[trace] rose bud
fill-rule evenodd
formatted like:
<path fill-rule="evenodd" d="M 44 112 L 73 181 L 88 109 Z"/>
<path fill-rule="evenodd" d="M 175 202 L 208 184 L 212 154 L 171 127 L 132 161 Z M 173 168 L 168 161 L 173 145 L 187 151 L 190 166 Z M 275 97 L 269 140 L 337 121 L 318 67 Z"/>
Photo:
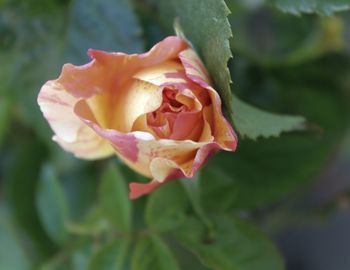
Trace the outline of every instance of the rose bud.
<path fill-rule="evenodd" d="M 130 198 L 135 198 L 148 193 L 167 181 L 182 177 L 191 178 L 210 156 L 219 149 L 234 151 L 237 144 L 237 138 L 231 126 L 222 114 L 220 97 L 211 85 L 210 78 L 203 64 L 195 52 L 187 42 L 179 37 L 171 36 L 156 44 L 149 52 L 142 54 L 111 53 L 91 49 L 87 52 L 93 61 L 81 66 L 75 66 L 71 64 L 65 64 L 58 79 L 46 82 L 41 89 L 38 98 L 40 108 L 55 134 L 53 138 L 62 148 L 80 158 L 91 159 L 103 158 L 115 154 L 134 170 L 143 175 L 153 179 L 148 183 L 130 183 Z"/>

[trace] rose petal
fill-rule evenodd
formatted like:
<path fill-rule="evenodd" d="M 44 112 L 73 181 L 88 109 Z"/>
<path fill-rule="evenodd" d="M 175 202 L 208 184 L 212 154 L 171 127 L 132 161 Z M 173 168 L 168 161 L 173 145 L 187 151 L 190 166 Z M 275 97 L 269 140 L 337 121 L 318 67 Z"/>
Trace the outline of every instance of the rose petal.
<path fill-rule="evenodd" d="M 162 158 L 157 158 L 152 161 L 150 166 L 153 173 L 157 177 L 163 180 L 153 180 L 149 183 L 130 183 L 129 185 L 130 191 L 129 196 L 131 199 L 135 199 L 139 197 L 147 194 L 153 191 L 162 185 L 172 180 L 183 177 L 191 178 L 198 170 L 210 157 L 220 147 L 215 143 L 210 143 L 203 146 L 197 151 L 194 159 L 186 162 L 180 166 L 173 161 Z"/>
<path fill-rule="evenodd" d="M 138 79 L 134 79 L 122 89 L 116 93 L 112 101 L 111 102 L 110 107 L 114 108 L 114 111 L 111 112 L 112 116 L 112 122 L 109 128 L 117 130 L 124 133 L 127 133 L 131 131 L 134 123 L 139 116 L 146 114 L 155 110 L 161 106 L 162 102 L 162 91 L 159 87 L 147 82 Z"/>
<path fill-rule="evenodd" d="M 184 79 L 180 78 L 175 78 L 177 79 L 167 77 L 166 74 L 185 70 L 184 69 L 183 66 L 177 61 L 173 60 L 172 61 L 168 61 L 149 67 L 147 67 L 137 72 L 133 77 L 153 84 L 159 86 L 176 83 L 183 83 L 187 82 Z"/>
<path fill-rule="evenodd" d="M 93 61 L 83 66 L 64 65 L 61 76 L 55 81 L 45 84 L 38 97 L 39 105 L 56 134 L 55 139 L 64 148 L 79 156 L 93 158 L 111 154 L 114 150 L 118 156 L 137 172 L 154 179 L 148 184 L 134 183 L 130 184 L 132 198 L 148 193 L 166 182 L 179 177 L 191 178 L 209 157 L 213 153 L 219 149 L 234 150 L 237 143 L 236 136 L 221 112 L 221 102 L 218 94 L 210 85 L 210 78 L 202 62 L 185 41 L 178 37 L 169 37 L 157 44 L 148 53 L 128 55 L 121 53 L 110 53 L 94 50 L 88 50 Z M 148 126 L 146 114 L 159 108 L 162 104 L 163 88 L 170 85 L 174 87 L 167 90 L 178 91 L 175 97 L 171 96 L 170 110 L 178 112 L 176 116 L 170 119 L 173 130 L 168 139 L 155 139 L 155 134 Z M 156 127 L 159 121 L 154 123 Z"/>
<path fill-rule="evenodd" d="M 234 131 L 232 127 L 223 115 L 221 108 L 221 102 L 220 98 L 218 94 L 212 87 L 208 88 L 210 96 L 211 96 L 213 105 L 213 120 L 214 124 L 213 133 L 215 140 L 220 145 L 223 150 L 232 151 L 236 150 L 237 144 L 237 136 Z"/>
<path fill-rule="evenodd" d="M 133 182 L 135 183 L 130 183 L 129 186 L 130 191 L 129 196 L 130 199 L 135 199 L 140 197 L 153 191 L 159 187 L 162 184 L 157 181 L 152 181 L 148 183 L 141 183 Z"/>
<path fill-rule="evenodd" d="M 49 81 L 42 87 L 38 96 L 38 103 L 42 112 L 56 135 L 52 138 L 59 143 L 66 151 L 73 152 L 78 157 L 90 159 L 102 158 L 113 154 L 114 153 L 113 149 L 106 140 L 103 139 L 77 117 L 73 111 L 74 106 L 77 101 L 77 98 L 71 95 L 58 83 L 54 81 Z"/>
<path fill-rule="evenodd" d="M 109 88 L 110 80 L 106 78 L 106 71 L 103 66 L 102 66 L 94 60 L 84 65 L 79 66 L 75 66 L 71 64 L 65 64 L 59 77 L 56 82 L 63 86 L 63 88 L 67 91 L 72 95 L 78 98 L 88 98 L 98 93 L 102 92 L 107 88 Z"/>
<path fill-rule="evenodd" d="M 149 133 L 143 132 L 133 132 L 125 134 L 112 129 L 105 129 L 98 125 L 85 101 L 79 101 L 75 107 L 75 113 L 88 125 L 93 129 L 102 137 L 109 141 L 116 151 L 119 156 L 130 166 L 140 173 L 146 176 L 155 178 L 159 181 L 163 181 L 165 179 L 160 179 L 153 175 L 150 170 L 151 161 L 155 158 L 163 158 L 173 161 L 180 166 L 189 160 L 193 159 L 197 150 L 207 143 L 198 143 L 188 140 L 182 141 L 166 140 L 168 139 L 155 140 L 153 136 Z M 140 137 L 140 134 L 148 134 L 147 137 Z"/>
<path fill-rule="evenodd" d="M 235 151 L 237 144 L 237 137 L 234 131 L 231 126 L 228 122 L 223 115 L 221 108 L 221 102 L 220 98 L 218 94 L 210 85 L 210 80 L 205 68 L 201 61 L 197 55 L 193 50 L 189 48 L 183 51 L 179 55 L 180 59 L 185 68 L 186 75 L 189 79 L 198 84 L 202 87 L 208 91 L 213 107 L 213 111 L 210 113 L 213 114 L 212 129 L 213 135 L 216 141 L 220 145 L 222 149 L 230 151 Z"/>
<path fill-rule="evenodd" d="M 173 127 L 173 131 L 170 137 L 170 139 L 177 140 L 190 140 L 197 141 L 201 134 L 203 127 L 202 112 L 200 111 L 193 111 L 191 112 L 183 112 L 178 114 L 174 122 Z"/>
<path fill-rule="evenodd" d="M 215 142 L 207 143 L 199 143 L 187 140 L 183 141 L 165 140 L 155 140 L 151 134 L 143 132 L 133 132 L 126 134 L 121 133 L 115 130 L 104 129 L 94 122 L 92 118 L 92 114 L 87 112 L 88 108 L 87 104 L 80 100 L 76 107 L 76 113 L 90 126 L 99 134 L 111 142 L 120 158 L 126 162 L 131 168 L 146 176 L 154 178 L 155 181 L 162 183 L 174 178 L 183 177 L 191 178 L 196 172 L 210 156 L 210 155 L 221 147 Z M 151 191 L 160 185 L 155 183 L 149 184 L 136 184 L 130 186 L 134 189 L 130 196 L 134 198 Z"/>
<path fill-rule="evenodd" d="M 192 48 L 188 48 L 188 49 L 182 51 L 179 55 L 179 57 L 186 71 L 186 75 L 191 75 L 192 78 L 197 77 L 207 83 L 205 84 L 211 85 L 211 81 L 208 73 L 202 62 L 196 53 Z"/>
<path fill-rule="evenodd" d="M 106 127 L 113 128 L 116 124 L 116 128 L 126 132 L 130 131 L 134 120 L 140 115 L 137 111 L 140 106 L 135 106 L 133 110 L 129 104 L 134 95 L 137 89 L 144 89 L 146 93 L 149 87 L 141 86 L 138 80 L 137 87 L 132 79 L 134 74 L 141 70 L 167 61 L 170 63 L 177 58 L 179 52 L 189 46 L 181 38 L 175 37 L 168 37 L 153 47 L 149 52 L 142 54 L 135 54 L 129 55 L 121 53 L 111 53 L 95 50 L 89 50 L 89 54 L 93 59 L 90 63 L 80 66 L 75 66 L 71 64 L 64 65 L 60 76 L 56 81 L 67 91 L 74 97 L 87 99 L 90 106 L 97 120 L 102 127 Z M 120 102 L 123 99 L 128 103 L 122 103 L 124 109 L 127 105 L 129 109 L 127 113 L 120 113 L 121 109 Z M 139 103 L 145 100 L 138 97 L 133 103 Z M 126 88 L 130 88 L 130 92 L 125 96 Z M 111 111 L 111 107 L 115 107 L 115 112 Z M 111 105 L 111 101 L 117 103 Z M 119 98 L 124 95 L 125 98 Z M 138 114 L 136 118 L 134 114 Z"/>

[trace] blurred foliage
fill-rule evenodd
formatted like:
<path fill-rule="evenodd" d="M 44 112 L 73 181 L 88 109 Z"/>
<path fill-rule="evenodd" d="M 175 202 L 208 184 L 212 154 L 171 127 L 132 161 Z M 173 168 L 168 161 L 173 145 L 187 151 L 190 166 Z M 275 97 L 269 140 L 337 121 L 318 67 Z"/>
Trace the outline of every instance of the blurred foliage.
<path fill-rule="evenodd" d="M 336 0 L 332 1 L 316 0 L 305 1 L 301 0 L 272 0 L 271 2 L 273 3 L 284 12 L 288 12 L 296 15 L 300 15 L 300 13 L 318 13 L 322 15 L 332 15 L 334 12 L 346 10 L 350 9 L 350 5 L 349 1 L 345 0 Z"/>
<path fill-rule="evenodd" d="M 142 270 L 147 269 L 212 269 L 229 270 L 284 269 L 283 260 L 273 243 L 252 219 L 244 219 L 241 215 L 252 217 L 256 211 L 277 205 L 303 194 L 337 151 L 350 123 L 349 54 L 350 18 L 347 12 L 321 17 L 350 8 L 346 1 L 298 1 L 278 0 L 274 1 L 202 0 L 181 1 L 125 0 L 92 1 L 72 0 L 1 0 L 0 8 L 0 270 L 39 269 L 47 270 L 120 269 Z M 81 161 L 64 152 L 50 140 L 52 133 L 42 116 L 36 103 L 36 95 L 44 81 L 57 77 L 63 62 L 82 64 L 88 60 L 85 51 L 89 48 L 136 53 L 143 51 L 170 33 L 174 17 L 179 17 L 179 22 L 185 34 L 202 56 L 221 92 L 227 108 L 233 103 L 232 110 L 240 123 L 234 122 L 241 136 L 236 153 L 219 153 L 205 166 L 195 179 L 171 182 L 148 196 L 132 202 L 128 199 L 127 183 L 141 178 L 116 159 L 95 162 Z M 229 63 L 235 96 L 232 103 L 226 63 L 231 54 L 235 57 Z M 226 19 L 225 1 L 232 14 Z M 231 30 L 234 38 L 228 40 Z"/>

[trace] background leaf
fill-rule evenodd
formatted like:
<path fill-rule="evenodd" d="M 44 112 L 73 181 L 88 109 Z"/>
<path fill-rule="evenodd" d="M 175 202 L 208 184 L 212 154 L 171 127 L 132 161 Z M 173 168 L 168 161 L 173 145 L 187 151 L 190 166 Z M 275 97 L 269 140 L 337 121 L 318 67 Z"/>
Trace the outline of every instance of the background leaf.
<path fill-rule="evenodd" d="M 167 184 L 163 187 L 157 190 L 150 195 L 145 209 L 145 220 L 148 226 L 154 230 L 159 232 L 168 231 L 177 227 L 183 221 L 185 213 L 186 208 L 188 205 L 188 199 L 186 194 L 184 190 L 178 181 L 174 181 Z"/>
<path fill-rule="evenodd" d="M 280 136 L 282 132 L 290 131 L 294 130 L 303 129 L 305 125 L 305 118 L 300 116 L 291 116 L 274 114 L 272 113 L 263 111 L 248 104 L 236 97 L 233 97 L 234 124 L 242 138 L 246 137 L 255 140 L 259 137 L 276 137 Z"/>
<path fill-rule="evenodd" d="M 103 174 L 101 179 L 101 183 L 99 189 L 99 198 L 100 204 L 103 209 L 104 213 L 108 218 L 111 223 L 116 229 L 121 231 L 126 232 L 131 230 L 131 205 L 130 201 L 128 197 L 128 190 L 123 176 L 117 167 L 111 163 L 106 169 Z"/>
<path fill-rule="evenodd" d="M 132 12 L 132 8 L 128 0 L 107 0 L 103 1 L 97 0 L 91 0 L 88 5 L 85 0 L 73 0 L 72 7 L 70 11 L 70 24 L 68 30 L 67 46 L 68 52 L 67 58 L 81 64 L 88 60 L 87 53 L 87 49 L 91 48 L 108 51 L 131 53 L 139 53 L 143 51 L 143 41 L 141 35 L 142 34 L 137 19 Z"/>
<path fill-rule="evenodd" d="M 3 142 L 3 141 L 9 130 L 11 119 L 12 113 L 11 115 L 12 109 L 12 105 L 10 101 L 7 97 L 0 97 L 0 150 Z"/>
<path fill-rule="evenodd" d="M 306 1 L 302 0 L 272 0 L 272 4 L 273 3 L 280 9 L 285 12 L 288 12 L 296 15 L 300 15 L 302 13 L 317 13 L 328 16 L 333 14 L 335 12 L 342 11 L 350 9 L 350 4 L 348 0 L 310 0 Z"/>
<path fill-rule="evenodd" d="M 232 34 L 227 17 L 230 12 L 224 1 L 207 0 L 195 1 L 164 1 L 156 2 L 165 16 L 164 20 L 172 20 L 179 17 L 181 27 L 183 28 L 185 36 L 191 41 L 201 56 L 208 70 L 212 77 L 230 117 L 239 133 L 244 137 L 255 139 L 260 136 L 264 137 L 275 136 L 279 136 L 282 131 L 289 131 L 300 127 L 304 121 L 303 117 L 285 116 L 279 116 L 269 113 L 262 113 L 262 111 L 239 100 L 236 96 L 232 96 L 230 85 L 231 81 L 231 76 L 227 67 L 227 62 L 232 56 L 229 40 L 232 36 Z M 196 10 L 195 14 L 192 10 Z M 273 121 L 277 121 L 275 125 Z"/>
<path fill-rule="evenodd" d="M 216 216 L 212 218 L 215 223 L 215 234 L 211 237 L 206 235 L 206 229 L 196 220 L 190 217 L 174 234 L 175 238 L 187 248 L 196 254 L 204 264 L 213 269 L 222 270 L 257 270 L 255 269 L 264 270 L 280 270 L 284 269 L 284 264 L 277 250 L 267 237 L 249 223 L 226 216 Z"/>
<path fill-rule="evenodd" d="M 59 245 L 63 245 L 67 241 L 69 236 L 66 228 L 66 224 L 68 220 L 68 209 L 64 193 L 56 176 L 53 168 L 48 165 L 45 165 L 42 170 L 37 192 L 36 204 L 40 218 L 45 230 L 54 242 Z"/>
<path fill-rule="evenodd" d="M 132 258 L 131 265 L 131 270 L 179 270 L 177 263 L 174 259 L 173 256 L 168 248 L 161 238 L 156 235 L 150 235 L 142 238 L 138 240 L 137 244 L 131 258 Z"/>
<path fill-rule="evenodd" d="M 33 261 L 39 260 L 46 256 L 50 255 L 55 249 L 52 242 L 47 236 L 39 219 L 35 203 L 36 197 L 37 184 L 40 177 L 40 169 L 47 155 L 44 145 L 34 138 L 34 140 L 31 133 L 22 129 L 16 131 L 20 134 L 26 134 L 26 136 L 22 137 L 13 144 L 13 146 L 9 155 L 7 151 L 7 162 L 2 163 L 3 169 L 3 187 L 4 197 L 9 206 L 14 222 L 23 232 L 26 236 Z M 12 136 L 11 139 L 16 139 L 16 136 Z"/>
<path fill-rule="evenodd" d="M 92 258 L 88 270 L 114 270 L 118 269 L 122 270 L 124 265 L 127 251 L 129 244 L 129 239 L 125 238 L 118 238 L 107 244 L 99 249 Z"/>
<path fill-rule="evenodd" d="M 279 138 L 260 139 L 255 142 L 248 140 L 241 140 L 235 155 L 223 152 L 215 156 L 203 170 L 200 181 L 203 199 L 203 203 L 212 210 L 217 209 L 239 208 L 250 209 L 261 208 L 285 199 L 289 195 L 293 198 L 307 188 L 316 177 L 342 139 L 344 132 L 349 125 L 349 99 L 343 84 L 338 82 L 347 75 L 349 66 L 346 57 L 336 54 L 330 54 L 321 58 L 296 65 L 270 68 L 268 74 L 264 74 L 263 79 L 258 75 L 262 67 L 257 66 L 253 63 L 246 68 L 246 73 L 242 73 L 241 80 L 249 77 L 249 86 L 245 85 L 244 90 L 245 96 L 254 97 L 255 102 L 259 101 L 262 106 L 269 107 L 273 106 L 277 111 L 288 111 L 292 113 L 303 115 L 313 123 L 317 125 L 319 130 L 284 135 Z M 333 71 L 334 76 L 326 76 Z M 269 102 L 265 104 L 267 95 Z"/>
<path fill-rule="evenodd" d="M 31 269 L 30 262 L 27 258 L 23 250 L 19 241 L 18 236 L 14 230 L 13 225 L 7 220 L 3 220 L 10 218 L 6 215 L 0 212 L 0 239 L 1 243 L 0 248 L 0 269 L 3 270 L 20 269 L 27 270 Z"/>

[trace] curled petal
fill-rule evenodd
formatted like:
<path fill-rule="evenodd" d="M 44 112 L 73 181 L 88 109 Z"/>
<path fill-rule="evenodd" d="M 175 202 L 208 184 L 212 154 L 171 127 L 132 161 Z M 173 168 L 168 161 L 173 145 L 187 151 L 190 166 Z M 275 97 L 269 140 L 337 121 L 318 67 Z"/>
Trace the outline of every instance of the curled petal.
<path fill-rule="evenodd" d="M 141 183 L 133 182 L 135 183 L 130 183 L 129 186 L 130 191 L 129 196 L 130 199 L 136 199 L 153 191 L 158 188 L 162 184 L 159 182 L 154 180 L 148 183 Z"/>
<path fill-rule="evenodd" d="M 183 177 L 190 178 L 195 174 L 198 170 L 219 147 L 216 143 L 211 143 L 203 146 L 198 149 L 193 160 L 190 160 L 180 165 L 173 161 L 163 158 L 156 158 L 152 161 L 150 166 L 153 173 L 151 174 L 155 177 L 158 177 L 159 180 L 155 179 L 148 183 L 130 183 L 129 187 L 130 191 L 129 198 L 134 199 L 147 194 L 153 191 L 162 185 L 172 180 Z"/>
<path fill-rule="evenodd" d="M 155 175 L 153 175 L 150 166 L 151 162 L 156 158 L 163 158 L 175 162 L 177 166 L 181 166 L 195 157 L 197 150 L 207 143 L 198 143 L 190 140 L 178 141 L 165 139 L 157 140 L 150 133 L 144 132 L 138 132 L 122 133 L 113 129 L 105 129 L 100 126 L 96 122 L 91 111 L 85 101 L 81 101 L 76 104 L 75 110 L 76 114 L 88 125 L 102 137 L 109 141 L 116 151 L 119 156 L 130 166 L 140 173 L 146 176 L 155 178 L 156 180 L 161 182 L 166 178 L 164 173 Z M 164 177 L 157 177 L 162 174 Z M 190 175 L 187 172 L 186 175 Z"/>
<path fill-rule="evenodd" d="M 56 134 L 53 138 L 56 141 L 66 150 L 73 153 L 78 157 L 90 159 L 102 158 L 113 154 L 114 153 L 113 149 L 108 142 L 102 138 L 82 122 L 80 118 L 76 116 L 73 110 L 74 106 L 77 101 L 77 98 L 71 95 L 58 83 L 54 81 L 48 81 L 41 89 L 38 98 L 38 104 L 49 124 Z"/>
<path fill-rule="evenodd" d="M 197 78 L 197 77 L 204 81 L 205 83 L 211 85 L 211 81 L 208 73 L 202 62 L 196 53 L 192 48 L 188 48 L 180 53 L 179 57 L 186 71 L 186 75 L 191 75 L 192 78 Z"/>
<path fill-rule="evenodd" d="M 130 132 L 137 118 L 142 115 L 146 114 L 155 110 L 161 105 L 162 101 L 162 91 L 159 87 L 147 82 L 138 79 L 134 79 L 129 82 L 125 87 L 116 93 L 111 102 L 111 107 L 113 108 L 110 112 L 112 116 L 111 124 L 109 128 L 115 129 L 121 132 L 126 133 Z"/>
<path fill-rule="evenodd" d="M 232 127 L 223 115 L 221 108 L 221 101 L 219 96 L 217 92 L 212 88 L 208 86 L 208 90 L 213 103 L 213 135 L 216 141 L 220 145 L 223 150 L 232 151 L 236 150 L 237 144 L 237 136 L 234 131 Z"/>
<path fill-rule="evenodd" d="M 201 61 L 197 55 L 193 50 L 189 48 L 181 52 L 179 56 L 180 59 L 185 68 L 185 73 L 188 78 L 202 87 L 207 90 L 211 99 L 212 105 L 213 103 L 212 109 L 213 110 L 206 114 L 212 117 L 211 126 L 213 134 L 215 141 L 219 144 L 222 149 L 230 151 L 235 151 L 237 144 L 237 136 L 228 122 L 223 115 L 221 108 L 221 102 L 220 98 L 218 94 L 210 85 L 210 80 L 208 75 Z"/>
<path fill-rule="evenodd" d="M 143 69 L 136 73 L 133 77 L 153 84 L 159 86 L 161 86 L 169 84 L 180 83 L 186 83 L 185 79 L 180 78 L 176 78 L 176 79 L 167 77 L 167 74 L 170 74 L 185 70 L 184 69 L 183 66 L 178 62 L 174 60 L 170 61 L 169 61 Z"/>

